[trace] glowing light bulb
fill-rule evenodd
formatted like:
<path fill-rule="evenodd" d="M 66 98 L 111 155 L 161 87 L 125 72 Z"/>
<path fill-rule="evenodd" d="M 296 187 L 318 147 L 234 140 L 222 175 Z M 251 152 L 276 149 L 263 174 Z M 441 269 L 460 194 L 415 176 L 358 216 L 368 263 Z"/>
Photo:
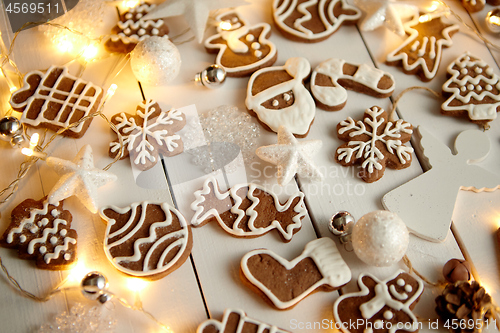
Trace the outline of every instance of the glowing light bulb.
<path fill-rule="evenodd" d="M 439 8 L 440 4 L 440 2 L 438 1 L 432 1 L 432 2 L 428 9 L 429 12 L 433 12 L 437 10 Z"/>
<path fill-rule="evenodd" d="M 115 84 L 110 84 L 112 85 L 108 88 L 107 93 L 108 97 L 110 97 L 114 95 L 116 91 L 117 87 L 117 85 Z"/>
<path fill-rule="evenodd" d="M 428 22 L 432 20 L 432 17 L 430 15 L 426 14 L 422 15 L 418 19 L 420 23 L 423 23 Z"/>
<path fill-rule="evenodd" d="M 58 48 L 60 52 L 65 53 L 65 52 L 69 53 L 72 51 L 74 47 L 72 43 L 68 40 L 63 39 L 58 42 Z"/>
<path fill-rule="evenodd" d="M 140 1 L 138 0 L 124 0 L 122 3 L 123 7 L 126 8 L 132 8 L 137 6 L 138 5 Z"/>
<path fill-rule="evenodd" d="M 219 25 L 220 29 L 225 30 L 230 30 L 232 28 L 232 24 L 228 21 L 223 21 L 219 23 Z"/>
<path fill-rule="evenodd" d="M 97 56 L 98 52 L 98 46 L 93 43 L 91 44 L 89 44 L 85 49 L 82 55 L 85 59 L 85 60 L 89 61 L 93 59 Z"/>
<path fill-rule="evenodd" d="M 79 258 L 75 266 L 71 268 L 70 273 L 67 279 L 68 283 L 73 283 L 80 284 L 80 283 L 82 279 L 88 272 L 92 270 L 87 267 L 86 266 L 84 260 L 81 259 L 83 258 Z"/>
<path fill-rule="evenodd" d="M 127 281 L 127 286 L 131 291 L 139 293 L 140 292 L 145 289 L 148 284 L 148 282 L 144 280 L 137 278 L 128 278 Z"/>

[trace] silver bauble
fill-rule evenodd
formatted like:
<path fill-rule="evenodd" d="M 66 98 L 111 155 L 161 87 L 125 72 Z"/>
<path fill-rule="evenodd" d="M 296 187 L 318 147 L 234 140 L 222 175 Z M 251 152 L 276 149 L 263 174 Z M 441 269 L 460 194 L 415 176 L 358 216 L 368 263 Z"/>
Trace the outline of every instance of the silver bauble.
<path fill-rule="evenodd" d="M 500 33 L 500 8 L 495 8 L 487 13 L 485 20 L 487 28 L 492 32 L 495 33 Z"/>
<path fill-rule="evenodd" d="M 219 87 L 225 82 L 226 76 L 226 72 L 223 68 L 216 65 L 211 65 L 205 69 L 200 73 L 196 74 L 195 78 L 195 82 L 204 86 L 211 89 Z"/>
<path fill-rule="evenodd" d="M 23 126 L 17 118 L 9 116 L 11 117 L 5 117 L 0 120 L 0 138 L 4 141 L 10 142 L 12 146 L 18 146 L 24 141 L 23 130 Z"/>
<path fill-rule="evenodd" d="M 345 243 L 350 242 L 352 229 L 355 221 L 353 217 L 349 212 L 345 211 L 340 211 L 335 214 L 332 217 L 329 224 L 329 229 L 335 236 L 339 236 L 341 243 Z"/>
<path fill-rule="evenodd" d="M 101 296 L 105 294 L 104 292 L 108 286 L 108 281 L 106 277 L 100 272 L 95 271 L 89 273 L 82 279 L 81 284 L 82 292 L 84 295 L 86 297 L 93 300 L 99 300 Z"/>

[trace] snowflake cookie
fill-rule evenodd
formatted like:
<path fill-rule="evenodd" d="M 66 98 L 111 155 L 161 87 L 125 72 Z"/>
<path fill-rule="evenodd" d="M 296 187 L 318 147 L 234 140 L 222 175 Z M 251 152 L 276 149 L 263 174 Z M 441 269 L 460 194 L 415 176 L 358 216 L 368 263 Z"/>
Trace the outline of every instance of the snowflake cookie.
<path fill-rule="evenodd" d="M 167 112 L 163 112 L 157 102 L 153 100 L 143 102 L 137 106 L 136 115 L 131 115 L 123 112 L 115 115 L 111 118 L 111 122 L 116 126 L 123 139 L 123 143 L 124 147 L 121 159 L 125 158 L 130 155 L 132 163 L 139 169 L 144 171 L 150 169 L 157 163 L 160 153 L 166 156 L 173 156 L 183 152 L 183 143 L 180 136 L 174 133 L 184 128 L 186 121 L 185 115 L 180 111 L 176 109 L 172 109 Z M 114 158 L 120 152 L 120 141 L 118 139 L 110 143 L 109 155 Z"/>
<path fill-rule="evenodd" d="M 402 169 L 410 166 L 411 162 L 411 155 L 413 148 L 403 145 L 410 140 L 413 132 L 413 125 L 400 119 L 396 121 L 389 121 L 387 113 L 380 107 L 374 106 L 366 110 L 362 121 L 360 120 L 356 121 L 349 117 L 345 120 L 341 121 L 337 126 L 338 138 L 346 142 L 337 149 L 335 158 L 338 163 L 344 166 L 351 166 L 356 163 L 360 163 L 362 169 L 360 173 L 360 178 L 369 183 L 374 182 L 382 178 L 386 166 L 395 169 Z"/>

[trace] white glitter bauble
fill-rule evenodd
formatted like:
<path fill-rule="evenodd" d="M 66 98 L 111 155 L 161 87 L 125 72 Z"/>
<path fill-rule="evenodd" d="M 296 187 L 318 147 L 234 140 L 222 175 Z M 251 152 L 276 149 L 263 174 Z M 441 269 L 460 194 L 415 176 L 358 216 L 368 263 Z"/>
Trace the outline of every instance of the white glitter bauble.
<path fill-rule="evenodd" d="M 158 86 L 167 84 L 177 77 L 179 73 L 181 65 L 181 59 L 180 54 L 176 46 L 169 40 L 167 35 L 163 37 L 153 36 L 139 42 L 131 53 L 130 61 L 132 70 L 136 78 L 143 84 Z"/>
<path fill-rule="evenodd" d="M 388 211 L 374 211 L 361 217 L 354 226 L 352 233 L 352 244 L 355 254 L 364 262 L 370 265 L 379 266 L 390 266 L 400 261 L 405 254 L 409 241 L 409 233 L 405 224 L 396 214 Z"/>

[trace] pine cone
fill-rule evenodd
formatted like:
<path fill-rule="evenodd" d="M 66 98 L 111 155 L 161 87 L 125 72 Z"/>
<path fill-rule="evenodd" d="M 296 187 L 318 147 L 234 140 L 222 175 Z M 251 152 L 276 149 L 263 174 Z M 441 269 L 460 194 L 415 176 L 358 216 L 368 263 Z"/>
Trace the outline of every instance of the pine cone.
<path fill-rule="evenodd" d="M 460 281 L 453 284 L 448 284 L 443 291 L 442 295 L 438 296 L 436 299 L 437 306 L 436 311 L 441 318 L 445 321 L 445 327 L 448 327 L 451 332 L 456 333 L 472 333 L 480 330 L 485 322 L 493 317 L 493 315 L 490 309 L 492 300 L 490 295 L 486 293 L 485 289 L 479 285 L 476 281 L 469 282 L 465 281 Z M 486 308 L 487 310 L 483 313 Z"/>

